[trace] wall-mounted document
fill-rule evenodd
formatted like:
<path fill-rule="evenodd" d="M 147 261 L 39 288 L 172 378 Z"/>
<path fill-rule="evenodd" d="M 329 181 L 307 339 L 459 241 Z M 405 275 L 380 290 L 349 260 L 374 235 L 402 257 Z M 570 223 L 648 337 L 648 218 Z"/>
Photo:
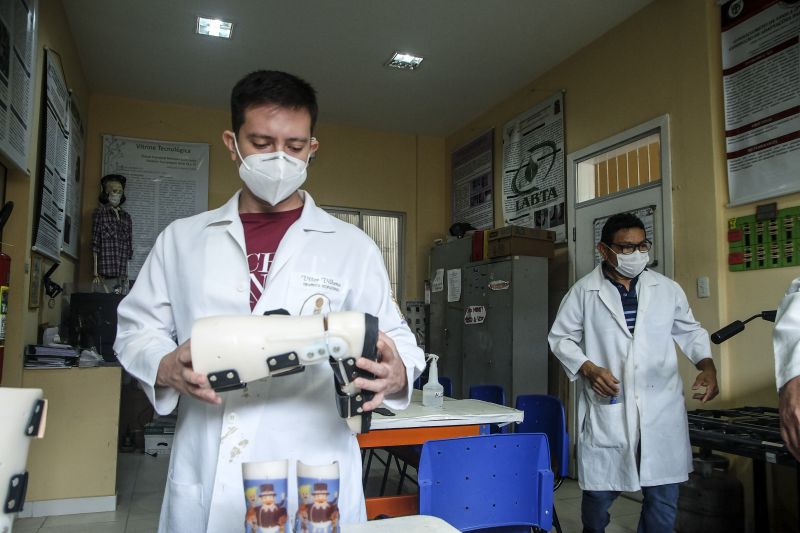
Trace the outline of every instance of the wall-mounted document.
<path fill-rule="evenodd" d="M 27 171 L 27 163 L 30 146 L 34 83 L 34 72 L 36 61 L 36 47 L 35 47 L 37 0 L 0 0 L 0 152 L 23 172 Z"/>
<path fill-rule="evenodd" d="M 127 179 L 125 189 L 126 203 L 122 206 L 133 218 L 133 256 L 128 266 L 129 279 L 135 279 L 160 232 L 172 221 L 208 210 L 209 145 L 202 143 L 189 143 L 149 140 L 103 135 L 103 175 L 112 173 L 122 175 Z"/>

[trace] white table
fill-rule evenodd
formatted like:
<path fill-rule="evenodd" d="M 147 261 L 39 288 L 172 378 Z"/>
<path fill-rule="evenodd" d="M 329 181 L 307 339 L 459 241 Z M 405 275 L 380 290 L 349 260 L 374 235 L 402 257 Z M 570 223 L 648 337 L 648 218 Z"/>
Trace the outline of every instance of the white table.
<path fill-rule="evenodd" d="M 439 518 L 425 515 L 415 515 L 381 520 L 375 520 L 360 524 L 346 525 L 341 525 L 341 533 L 407 533 L 411 532 L 418 533 L 457 533 L 460 531 Z"/>
<path fill-rule="evenodd" d="M 371 431 L 376 430 L 431 427 L 497 424 L 504 425 L 510 423 L 522 421 L 524 413 L 516 409 L 482 401 L 469 399 L 459 400 L 445 397 L 442 408 L 426 407 L 422 405 L 422 391 L 415 389 L 412 393 L 411 402 L 406 410 L 396 412 L 394 416 L 384 416 L 373 412 L 371 427 Z"/>

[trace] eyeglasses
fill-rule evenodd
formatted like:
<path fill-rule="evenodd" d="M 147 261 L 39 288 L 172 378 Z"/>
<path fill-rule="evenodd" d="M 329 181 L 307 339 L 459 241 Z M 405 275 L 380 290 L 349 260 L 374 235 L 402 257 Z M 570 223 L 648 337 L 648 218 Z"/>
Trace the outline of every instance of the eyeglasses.
<path fill-rule="evenodd" d="M 625 244 L 611 243 L 611 245 L 605 244 L 610 247 L 616 252 L 616 249 L 612 248 L 614 247 L 618 248 L 620 253 L 624 255 L 630 255 L 635 251 L 644 252 L 648 252 L 652 246 L 652 242 L 646 239 L 638 244 Z"/>

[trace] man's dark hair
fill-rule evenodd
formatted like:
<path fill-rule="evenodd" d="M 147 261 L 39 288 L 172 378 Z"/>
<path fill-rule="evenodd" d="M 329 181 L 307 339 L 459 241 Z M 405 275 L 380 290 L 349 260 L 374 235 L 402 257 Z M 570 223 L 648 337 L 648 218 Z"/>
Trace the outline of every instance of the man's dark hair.
<path fill-rule="evenodd" d="M 260 70 L 250 73 L 239 81 L 232 90 L 231 97 L 231 114 L 233 131 L 238 137 L 238 132 L 244 121 L 244 115 L 246 110 L 251 107 L 267 104 L 271 104 L 290 109 L 304 109 L 309 112 L 311 119 L 311 133 L 313 133 L 317 119 L 318 109 L 315 90 L 308 82 L 291 74 L 279 71 Z"/>
<path fill-rule="evenodd" d="M 610 245 L 613 241 L 616 231 L 633 228 L 645 229 L 644 225 L 638 217 L 630 213 L 619 213 L 609 217 L 602 229 L 601 242 L 605 243 Z"/>

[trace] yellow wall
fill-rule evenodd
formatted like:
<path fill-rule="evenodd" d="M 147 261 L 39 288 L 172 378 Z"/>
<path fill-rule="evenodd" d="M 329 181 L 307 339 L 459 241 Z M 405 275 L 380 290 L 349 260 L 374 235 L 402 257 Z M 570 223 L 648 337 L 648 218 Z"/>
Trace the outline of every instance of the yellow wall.
<path fill-rule="evenodd" d="M 443 210 L 438 207 L 445 203 L 442 181 L 444 173 L 443 138 L 420 137 L 410 134 L 365 129 L 326 123 L 319 123 L 314 133 L 320 142 L 320 148 L 309 170 L 309 178 L 304 186 L 319 205 L 377 209 L 403 212 L 406 216 L 406 243 L 405 298 L 421 298 L 425 269 L 416 254 L 419 248 L 424 249 L 446 230 Z M 230 128 L 229 111 L 220 109 L 209 109 L 127 99 L 110 95 L 93 94 L 91 98 L 86 160 L 87 161 L 82 224 L 89 228 L 101 176 L 101 135 L 106 134 L 162 140 L 208 143 L 210 148 L 209 208 L 217 207 L 226 201 L 241 185 L 237 170 L 221 140 L 222 131 Z M 79 280 L 82 286 L 90 283 L 92 270 L 89 233 L 84 230 L 81 241 L 81 264 Z"/>
<path fill-rule="evenodd" d="M 800 273 L 798 267 L 747 273 L 727 273 L 726 225 L 728 217 L 754 213 L 755 205 L 727 209 L 727 188 L 724 156 L 718 8 L 713 0 L 657 0 L 623 23 L 450 136 L 446 140 L 447 154 L 486 128 L 495 127 L 495 153 L 502 153 L 502 125 L 558 90 L 564 89 L 567 153 L 573 152 L 658 116 L 670 115 L 675 278 L 684 288 L 697 318 L 711 331 L 733 319 L 745 317 L 757 311 L 774 308 L 791 279 Z M 722 347 L 722 359 L 716 362 L 721 372 L 723 396 L 721 403 L 753 403 L 776 405 L 769 324 L 753 322 L 746 333 Z M 712 298 L 698 300 L 694 287 L 698 276 L 710 276 Z M 800 194 L 780 199 L 779 207 L 800 204 Z M 500 190 L 501 160 L 498 156 L 495 167 L 495 186 Z M 502 221 L 501 195 L 496 195 L 495 220 Z M 686 363 L 681 369 L 686 382 L 697 372 Z M 689 401 L 689 409 L 701 407 L 697 402 Z"/>
<path fill-rule="evenodd" d="M 2 385 L 7 386 L 19 386 L 22 379 L 22 356 L 24 344 L 36 342 L 39 323 L 59 324 L 60 298 L 52 310 L 47 305 L 47 297 L 40 292 L 41 308 L 31 310 L 28 305 L 29 287 L 28 269 L 31 254 L 33 218 L 36 212 L 36 187 L 38 182 L 39 124 L 44 50 L 47 46 L 60 54 L 68 86 L 72 91 L 83 121 L 87 120 L 89 91 L 71 34 L 64 22 L 67 18 L 59 1 L 39 2 L 39 10 L 37 42 L 38 49 L 35 73 L 34 106 L 32 123 L 31 146 L 27 167 L 31 172 L 30 176 L 13 167 L 8 161 L 2 161 L 9 170 L 7 183 L 6 200 L 15 202 L 14 210 L 3 232 L 4 242 L 3 251 L 12 256 L 11 284 L 7 324 L 7 332 Z M 62 263 L 51 279 L 60 284 L 74 280 L 75 262 L 67 256 L 62 256 Z M 50 260 L 44 260 L 44 271 L 52 264 Z"/>
<path fill-rule="evenodd" d="M 775 308 L 791 279 L 800 275 L 800 267 L 738 273 L 727 272 L 727 218 L 755 213 L 755 204 L 728 209 L 723 121 L 719 8 L 714 0 L 657 0 L 626 21 L 445 139 L 447 154 L 487 128 L 495 127 L 495 154 L 502 154 L 502 125 L 555 92 L 564 88 L 567 153 L 573 152 L 666 113 L 670 117 L 675 278 L 685 290 L 696 316 L 711 332 L 733 320 L 745 318 L 760 311 Z M 777 405 L 771 344 L 772 324 L 760 321 L 749 324 L 746 332 L 714 350 L 723 391 L 715 406 Z M 788 493 L 774 504 L 776 521 L 792 521 L 792 491 L 777 489 L 776 494 Z M 710 277 L 711 298 L 697 299 L 694 282 L 698 276 Z M 750 493 L 750 462 L 741 460 L 734 467 Z M 681 372 L 687 389 L 698 372 L 682 357 Z M 799 193 L 778 199 L 778 208 L 800 205 Z M 501 158 L 496 157 L 495 187 L 501 191 Z M 501 195 L 496 195 L 495 219 L 502 222 Z M 551 296 L 562 282 L 560 277 L 551 280 Z M 703 407 L 697 401 L 687 400 L 689 410 Z"/>

